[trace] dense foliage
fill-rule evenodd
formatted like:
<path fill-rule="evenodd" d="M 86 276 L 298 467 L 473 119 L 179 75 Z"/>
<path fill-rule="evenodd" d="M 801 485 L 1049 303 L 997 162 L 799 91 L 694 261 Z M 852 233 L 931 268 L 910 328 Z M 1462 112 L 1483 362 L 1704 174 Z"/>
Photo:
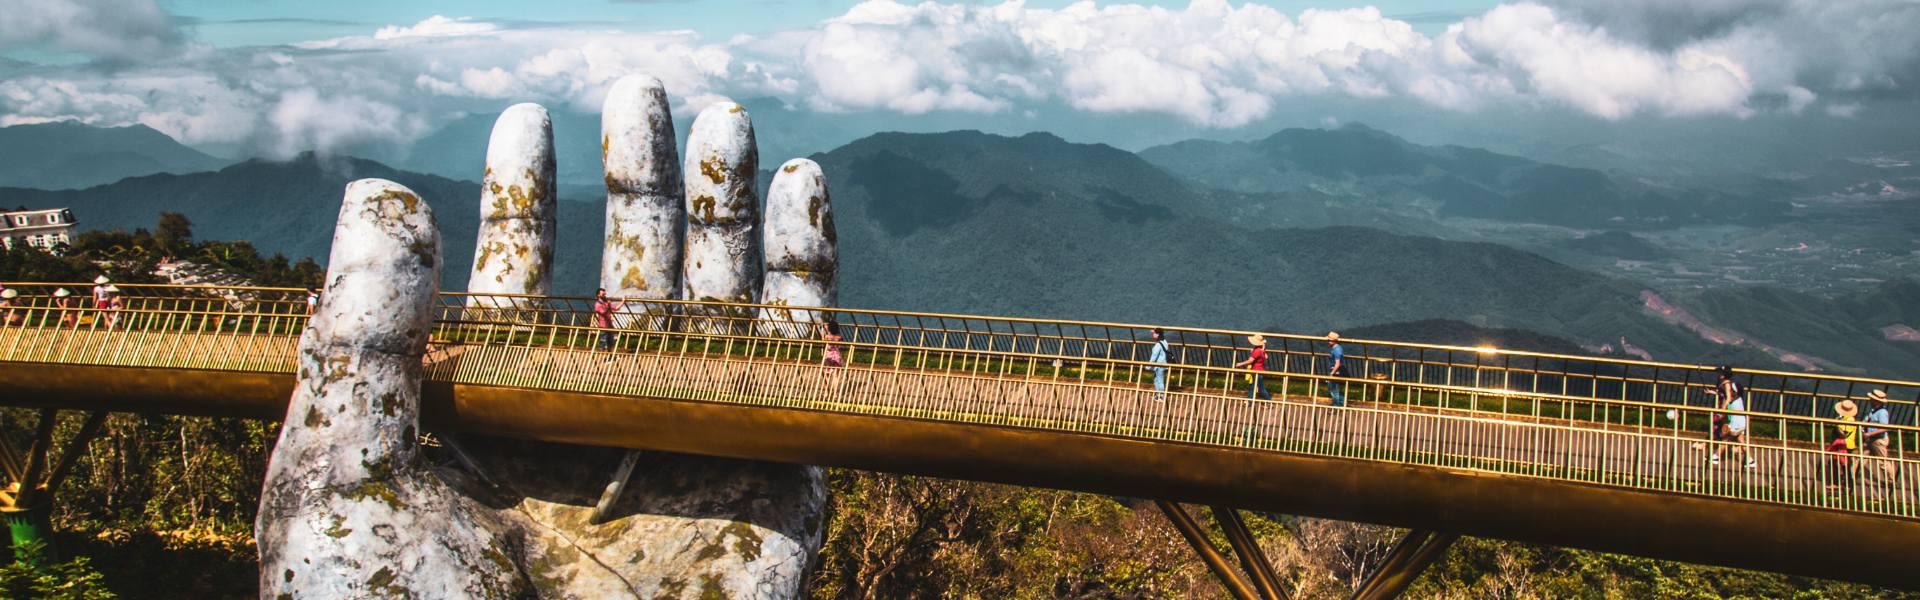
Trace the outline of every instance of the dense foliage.
<path fill-rule="evenodd" d="M 72 242 L 48 252 L 21 245 L 9 250 L 0 250 L 0 281 L 86 282 L 102 272 L 125 284 L 157 282 L 155 271 L 162 261 L 183 260 L 218 269 L 257 285 L 295 287 L 319 284 L 325 270 L 310 257 L 291 262 L 284 254 L 263 255 L 252 243 L 244 241 L 195 241 L 192 222 L 181 213 L 162 212 L 154 229 L 86 231 L 75 236 Z"/>

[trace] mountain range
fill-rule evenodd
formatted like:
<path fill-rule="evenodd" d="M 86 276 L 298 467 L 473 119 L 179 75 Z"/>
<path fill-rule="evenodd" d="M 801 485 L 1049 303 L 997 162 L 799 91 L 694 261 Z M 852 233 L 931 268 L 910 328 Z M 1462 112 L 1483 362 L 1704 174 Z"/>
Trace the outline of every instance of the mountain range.
<path fill-rule="evenodd" d="M 1252 198 L 1309 204 L 1305 194 L 1219 190 L 1175 175 L 1136 154 L 1103 145 L 1075 144 L 1043 132 L 1013 138 L 960 130 L 937 134 L 879 133 L 814 156 L 829 176 L 842 250 L 842 302 L 847 306 L 1317 332 L 1386 323 L 1441 339 L 1496 339 L 1563 352 L 1575 343 L 1591 348 L 1625 339 L 1660 358 L 1780 366 L 1755 349 L 1719 345 L 1646 309 L 1641 285 L 1574 268 L 1531 253 L 1492 243 L 1450 241 L 1353 225 L 1272 228 L 1234 212 L 1234 202 Z M 341 191 L 348 180 L 384 177 L 412 187 L 432 203 L 444 234 L 447 289 L 464 289 L 478 218 L 477 184 L 401 170 L 368 160 L 305 155 L 289 162 L 248 161 L 208 173 L 145 175 L 83 190 L 0 189 L 0 204 L 72 207 L 86 228 L 145 228 L 161 210 L 186 213 L 203 239 L 249 239 L 265 251 L 325 259 Z M 1805 299 L 1748 294 L 1709 299 L 1697 312 L 1713 322 L 1743 322 L 1775 310 L 1794 315 L 1796 325 L 1751 333 L 1778 346 L 1819 353 L 1873 327 L 1919 321 L 1903 311 L 1912 290 L 1895 287 L 1885 297 L 1854 299 L 1840 312 Z M 555 271 L 557 292 L 582 295 L 594 286 L 604 214 L 597 189 L 572 185 L 562 189 Z M 1908 368 L 1906 345 L 1889 340 L 1860 352 L 1834 352 L 1833 363 L 1882 373 Z M 1598 233 L 1593 243 L 1638 252 L 1635 236 Z"/>
<path fill-rule="evenodd" d="M 188 173 L 215 169 L 230 162 L 206 154 L 179 143 L 167 135 L 143 125 L 107 128 L 93 127 L 70 121 L 0 127 L 0 187 L 22 187 L 46 189 L 84 188 L 113 182 L 128 177 L 160 173 Z"/>
<path fill-rule="evenodd" d="M 1287 129 L 1260 140 L 1244 142 L 1193 140 L 1145 149 L 1138 155 L 1166 171 L 1210 187 L 1245 193 L 1318 194 L 1337 200 L 1348 209 L 1420 214 L 1433 218 L 1461 217 L 1603 229 L 1662 228 L 1693 224 L 1750 224 L 1779 221 L 1791 207 L 1777 197 L 1745 195 L 1720 188 L 1684 188 L 1587 168 L 1562 166 L 1462 146 L 1423 146 L 1356 123 L 1333 129 Z"/>

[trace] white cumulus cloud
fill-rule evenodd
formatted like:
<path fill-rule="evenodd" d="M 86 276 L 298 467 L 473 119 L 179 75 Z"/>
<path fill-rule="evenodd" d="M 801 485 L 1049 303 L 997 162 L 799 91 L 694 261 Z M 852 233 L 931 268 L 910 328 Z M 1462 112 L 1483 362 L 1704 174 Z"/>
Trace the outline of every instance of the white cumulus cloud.
<path fill-rule="evenodd" d="M 959 112 L 1024 115 L 1063 109 L 1089 114 L 1159 115 L 1200 127 L 1233 128 L 1260 121 L 1297 98 L 1402 98 L 1447 111 L 1496 111 L 1519 106 L 1560 110 L 1594 119 L 1743 117 L 1770 110 L 1847 117 L 1876 97 L 1912 95 L 1920 67 L 1920 3 L 1903 0 L 1707 0 L 1698 3 L 1628 0 L 1610 3 L 1522 2 L 1500 5 L 1428 35 L 1373 8 L 1287 12 L 1256 2 L 1193 0 L 1184 8 L 1084 1 L 1057 8 L 1036 8 L 1017 0 L 989 4 L 865 0 L 836 17 L 797 29 L 713 41 L 685 30 L 633 31 L 610 26 L 509 24 L 454 15 L 377 27 L 361 35 L 281 46 L 166 53 L 184 44 L 153 0 L 30 0 L 0 21 L 0 45 L 86 52 L 101 58 L 141 56 L 152 60 L 74 69 L 12 65 L 0 86 L 0 124 L 69 118 L 102 125 L 144 123 L 192 143 L 236 145 L 268 155 L 378 143 L 404 144 L 453 117 L 525 100 L 592 112 L 619 76 L 644 72 L 660 78 L 682 110 L 724 98 L 776 97 L 795 107 L 824 111 Z"/>

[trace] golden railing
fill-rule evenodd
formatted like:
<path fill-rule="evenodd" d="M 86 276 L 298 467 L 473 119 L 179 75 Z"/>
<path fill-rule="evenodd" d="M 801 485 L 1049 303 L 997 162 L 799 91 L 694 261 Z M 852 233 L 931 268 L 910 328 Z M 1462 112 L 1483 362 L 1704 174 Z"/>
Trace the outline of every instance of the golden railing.
<path fill-rule="evenodd" d="M 1368 341 L 1346 341 L 1363 366 L 1346 379 L 1327 376 L 1303 342 L 1271 349 L 1277 368 L 1264 374 L 1275 401 L 1245 400 L 1248 371 L 1232 369 L 1234 332 L 1168 329 L 1178 360 L 1173 364 L 1146 363 L 1146 328 L 1140 326 L 858 310 L 657 301 L 625 303 L 611 329 L 593 328 L 592 299 L 448 294 L 442 296 L 428 362 L 429 378 L 463 383 L 771 406 L 1108 435 L 1459 468 L 1658 491 L 1789 504 L 1915 518 L 1920 431 L 1911 424 L 1913 382 L 1740 371 L 1752 386 L 1747 443 L 1714 444 L 1703 437 L 1713 415 L 1702 367 Z M 8 284 L 23 295 L 0 313 L 12 325 L 0 332 L 0 361 L 289 372 L 307 306 L 300 290 L 126 285 L 120 309 L 96 309 L 81 285 L 64 308 L 55 303 L 48 284 Z M 1836 428 L 1865 426 L 1832 418 L 1828 400 L 1862 396 L 1869 385 L 1896 395 L 1889 457 L 1839 456 L 1822 450 Z M 1327 406 L 1319 400 L 1328 385 L 1347 386 L 1350 407 Z M 827 346 L 839 346 L 847 367 L 823 367 Z M 1152 389 L 1154 368 L 1166 368 L 1169 392 Z M 844 339 L 829 343 L 817 333 L 830 320 Z M 1757 458 L 1750 470 L 1728 449 L 1738 446 Z M 1706 458 L 1716 447 L 1728 455 L 1718 468 Z"/>

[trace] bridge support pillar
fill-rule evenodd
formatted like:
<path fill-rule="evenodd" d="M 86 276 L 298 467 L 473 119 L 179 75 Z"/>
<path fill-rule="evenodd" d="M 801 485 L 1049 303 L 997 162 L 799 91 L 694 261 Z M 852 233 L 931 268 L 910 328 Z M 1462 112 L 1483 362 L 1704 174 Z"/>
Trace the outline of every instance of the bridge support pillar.
<path fill-rule="evenodd" d="M 1186 510 L 1178 504 L 1170 501 L 1156 500 L 1157 505 L 1200 557 L 1228 592 L 1238 600 L 1260 600 L 1260 596 L 1232 566 L 1221 551 L 1207 538 L 1206 533 Z"/>
<path fill-rule="evenodd" d="M 54 494 L 88 444 L 104 425 L 107 412 L 92 411 L 79 430 L 57 457 L 50 461 L 58 415 L 57 409 L 40 409 L 32 444 L 24 455 L 16 451 L 9 442 L 0 438 L 0 468 L 8 478 L 7 485 L 0 493 L 0 511 L 9 530 L 9 549 L 31 541 L 44 544 L 41 559 L 54 560 L 56 555 L 49 518 Z"/>
<path fill-rule="evenodd" d="M 637 450 L 628 450 L 624 455 L 619 465 L 590 515 L 589 522 L 596 525 L 606 522 L 611 509 L 623 492 L 639 460 L 641 452 Z"/>
<path fill-rule="evenodd" d="M 1237 509 L 1220 505 L 1212 505 L 1212 510 L 1236 555 L 1240 559 L 1243 570 L 1251 577 L 1261 597 L 1268 600 L 1283 600 L 1287 597 L 1272 566 L 1245 523 Z"/>
<path fill-rule="evenodd" d="M 1354 600 L 1390 600 L 1398 597 L 1429 566 L 1441 556 L 1458 539 L 1458 535 L 1421 530 L 1410 530 L 1389 554 L 1379 571 L 1369 578 L 1353 596 Z"/>

